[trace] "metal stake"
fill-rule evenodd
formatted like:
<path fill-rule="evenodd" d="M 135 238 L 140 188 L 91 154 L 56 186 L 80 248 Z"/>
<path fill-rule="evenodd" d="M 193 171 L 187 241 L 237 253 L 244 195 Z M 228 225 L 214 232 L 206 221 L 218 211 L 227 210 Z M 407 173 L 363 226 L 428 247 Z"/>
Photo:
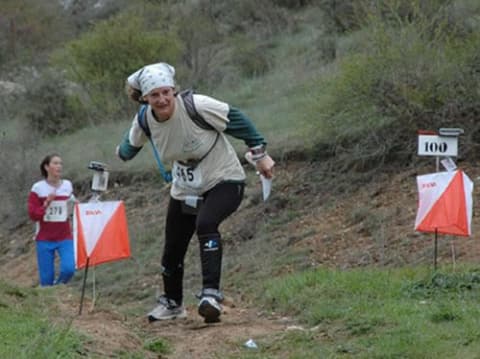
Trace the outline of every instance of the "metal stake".
<path fill-rule="evenodd" d="M 82 288 L 80 306 L 79 311 L 79 315 L 83 314 L 82 313 L 83 304 L 85 291 L 87 275 L 88 275 L 89 261 L 89 257 L 87 257 L 86 265 L 84 273 L 83 283 Z"/>

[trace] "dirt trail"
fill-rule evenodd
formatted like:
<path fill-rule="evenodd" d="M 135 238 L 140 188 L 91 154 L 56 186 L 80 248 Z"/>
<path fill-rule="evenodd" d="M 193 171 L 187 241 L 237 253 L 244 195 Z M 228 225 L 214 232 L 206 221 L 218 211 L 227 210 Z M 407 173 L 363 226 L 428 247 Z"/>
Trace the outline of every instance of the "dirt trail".
<path fill-rule="evenodd" d="M 178 359 L 194 358 L 199 359 L 209 359 L 222 352 L 231 352 L 231 348 L 236 345 L 243 350 L 250 350 L 242 345 L 251 338 L 255 341 L 266 336 L 271 337 L 284 331 L 288 325 L 285 319 L 276 319 L 268 318 L 250 309 L 224 307 L 222 322 L 214 324 L 205 324 L 197 314 L 194 306 L 187 307 L 188 315 L 186 319 L 148 323 L 145 317 L 127 317 L 111 311 L 99 309 L 88 310 L 80 316 L 76 316 L 73 321 L 73 328 L 93 339 L 87 346 L 87 354 L 91 355 L 112 356 L 122 351 L 142 351 L 145 357 L 158 358 L 157 354 L 144 351 L 145 339 L 136 334 L 140 332 L 148 333 L 147 337 L 151 340 L 165 339 L 172 351 L 161 358 Z M 69 312 L 78 309 L 78 302 L 72 302 L 73 306 L 64 305 L 64 309 Z"/>
<path fill-rule="evenodd" d="M 221 353 L 231 353 L 232 348 L 248 351 L 243 343 L 252 338 L 255 342 L 264 337 L 272 338 L 284 332 L 291 324 L 288 318 L 275 318 L 252 309 L 236 305 L 230 299 L 223 307 L 222 322 L 213 324 L 205 324 L 193 305 L 187 307 L 188 317 L 184 319 L 149 323 L 146 317 L 122 314 L 114 308 L 92 306 L 92 302 L 87 294 L 82 309 L 82 314 L 78 315 L 80 304 L 80 294 L 78 290 L 69 286 L 57 286 L 54 290 L 56 317 L 65 323 L 71 323 L 73 329 L 89 338 L 82 354 L 88 357 L 116 357 L 123 352 L 141 352 L 145 358 L 160 358 L 155 354 L 145 349 L 146 338 L 166 340 L 171 350 L 170 354 L 159 357 L 172 359 L 210 359 Z M 35 287 L 37 283 L 37 271 L 35 265 L 35 254 L 32 247 L 30 251 L 10 261 L 8 265 L 10 269 L 2 278 L 23 287 Z"/>
<path fill-rule="evenodd" d="M 225 306 L 221 323 L 205 324 L 196 312 L 195 306 L 187 306 L 188 318 L 148 323 L 147 317 L 129 317 L 116 312 L 97 308 L 85 310 L 80 316 L 74 315 L 72 324 L 76 330 L 88 336 L 91 340 L 87 345 L 85 354 L 90 355 L 94 354 L 104 357 L 113 357 L 120 352 L 125 351 L 131 352 L 141 351 L 146 358 L 158 358 L 158 354 L 147 352 L 144 347 L 146 340 L 136 333 L 141 333 L 152 340 L 162 339 L 167 342 L 171 350 L 170 354 L 161 357 L 172 359 L 210 359 L 221 353 L 232 353 L 232 347 L 237 347 L 241 350 L 249 351 L 244 345 L 247 340 L 252 339 L 258 343 L 259 339 L 279 335 L 288 328 L 288 320 L 284 318 L 275 319 L 267 317 L 251 309 Z M 78 302 L 76 296 L 72 296 L 73 301 L 61 305 L 63 311 L 67 313 L 78 313 Z M 91 303 L 86 303 L 85 307 L 89 307 Z"/>
<path fill-rule="evenodd" d="M 205 324 L 201 318 L 196 314 L 196 307 L 187 308 L 189 315 L 187 319 L 167 322 L 155 322 L 151 324 L 144 323 L 143 327 L 153 335 L 166 338 L 175 345 L 175 352 L 167 358 L 182 359 L 188 358 L 209 359 L 215 354 L 226 352 L 232 354 L 232 347 L 238 346 L 238 350 L 252 350 L 245 347 L 245 342 L 252 338 L 258 344 L 259 338 L 274 336 L 286 330 L 287 322 L 283 319 L 277 319 L 269 318 L 251 309 L 243 308 L 230 308 L 225 306 L 222 318 L 222 322 L 214 324 Z"/>

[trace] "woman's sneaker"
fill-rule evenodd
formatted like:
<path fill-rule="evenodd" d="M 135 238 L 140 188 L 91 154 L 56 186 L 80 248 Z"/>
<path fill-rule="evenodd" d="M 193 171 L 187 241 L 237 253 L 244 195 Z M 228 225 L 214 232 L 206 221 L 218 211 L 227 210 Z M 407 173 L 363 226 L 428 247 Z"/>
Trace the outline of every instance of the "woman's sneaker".
<path fill-rule="evenodd" d="M 204 296 L 200 301 L 198 307 L 198 312 L 204 319 L 205 323 L 211 323 L 220 322 L 221 309 L 220 305 L 214 297 Z"/>
<path fill-rule="evenodd" d="M 182 305 L 178 305 L 175 301 L 164 296 L 161 296 L 158 300 L 158 306 L 153 309 L 149 314 L 148 312 L 148 318 L 149 322 L 160 320 L 167 320 L 179 318 L 186 318 L 187 314 L 185 309 Z"/>

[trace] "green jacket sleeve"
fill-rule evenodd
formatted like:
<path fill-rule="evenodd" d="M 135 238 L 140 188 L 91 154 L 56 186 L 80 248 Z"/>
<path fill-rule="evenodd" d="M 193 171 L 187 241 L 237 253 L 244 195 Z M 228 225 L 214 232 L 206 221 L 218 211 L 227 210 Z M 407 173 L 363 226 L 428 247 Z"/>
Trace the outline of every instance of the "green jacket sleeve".
<path fill-rule="evenodd" d="M 123 137 L 122 140 L 121 144 L 119 146 L 119 152 L 118 154 L 120 158 L 124 161 L 130 160 L 135 157 L 138 152 L 143 148 L 141 147 L 136 147 L 132 145 L 131 144 L 129 140 L 129 131 L 127 131 Z"/>
<path fill-rule="evenodd" d="M 247 146 L 251 148 L 260 145 L 267 145 L 262 135 L 258 132 L 253 123 L 246 115 L 236 108 L 230 107 L 227 117 L 229 121 L 226 128 L 224 132 L 229 135 L 236 138 L 243 140 Z"/>

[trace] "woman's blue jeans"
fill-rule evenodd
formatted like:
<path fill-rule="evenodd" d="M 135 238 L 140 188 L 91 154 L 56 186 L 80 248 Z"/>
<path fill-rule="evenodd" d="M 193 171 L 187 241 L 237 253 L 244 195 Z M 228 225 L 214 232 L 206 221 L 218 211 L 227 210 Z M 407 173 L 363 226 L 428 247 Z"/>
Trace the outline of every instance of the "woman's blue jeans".
<path fill-rule="evenodd" d="M 40 282 L 40 286 L 49 286 L 59 284 L 65 284 L 71 279 L 75 272 L 75 264 L 73 242 L 72 238 L 59 241 L 50 241 L 42 240 L 36 241 L 37 258 L 39 275 Z M 60 267 L 58 279 L 55 279 L 55 257 L 56 251 L 60 258 Z"/>

